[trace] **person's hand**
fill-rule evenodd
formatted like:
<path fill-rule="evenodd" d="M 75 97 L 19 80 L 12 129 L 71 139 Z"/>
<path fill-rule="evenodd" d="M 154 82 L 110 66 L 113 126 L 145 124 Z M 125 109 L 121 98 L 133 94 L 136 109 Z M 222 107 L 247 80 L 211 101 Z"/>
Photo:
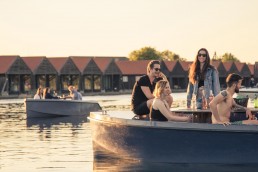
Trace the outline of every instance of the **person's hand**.
<path fill-rule="evenodd" d="M 253 116 L 250 109 L 246 108 L 246 117 L 250 120 L 254 119 L 253 118 Z"/>
<path fill-rule="evenodd" d="M 193 122 L 193 115 L 189 115 L 187 119 L 187 122 Z"/>
<path fill-rule="evenodd" d="M 224 126 L 231 125 L 231 123 L 230 122 L 226 122 L 218 121 L 212 124 L 223 124 Z"/>
<path fill-rule="evenodd" d="M 163 74 L 165 73 L 159 72 L 159 77 L 164 78 L 162 79 L 167 80 L 167 77 Z"/>

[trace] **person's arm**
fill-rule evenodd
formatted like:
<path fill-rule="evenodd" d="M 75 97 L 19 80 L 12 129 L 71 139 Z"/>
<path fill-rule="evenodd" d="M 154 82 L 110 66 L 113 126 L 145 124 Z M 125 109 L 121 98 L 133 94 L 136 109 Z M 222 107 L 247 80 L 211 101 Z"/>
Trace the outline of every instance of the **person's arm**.
<path fill-rule="evenodd" d="M 242 109 L 246 111 L 246 117 L 249 118 L 250 121 L 253 117 L 253 116 L 250 109 L 246 107 L 240 105 L 235 102 L 233 98 L 233 105 L 234 107 Z"/>
<path fill-rule="evenodd" d="M 154 97 L 149 88 L 150 87 L 145 86 L 141 86 L 141 89 L 145 95 L 148 99 L 153 99 Z"/>
<path fill-rule="evenodd" d="M 164 80 L 168 81 L 166 75 L 164 73 L 160 72 L 159 74 L 159 78 L 160 77 Z"/>
<path fill-rule="evenodd" d="M 221 121 L 221 120 L 218 113 L 217 105 L 223 101 L 227 98 L 228 94 L 226 90 L 222 91 L 221 93 L 214 97 L 214 99 L 209 103 L 211 112 L 212 112 L 212 114 L 214 117 L 216 121 L 216 122 L 213 123 L 218 124 L 224 124 L 222 125 L 227 124 L 225 125 L 230 124 L 226 122 L 226 123 Z"/>
<path fill-rule="evenodd" d="M 169 121 L 174 121 L 185 122 L 190 121 L 190 117 L 186 116 L 178 116 L 173 113 L 165 106 L 164 102 L 163 102 L 160 100 L 156 100 L 155 105 L 156 103 L 156 108 L 158 108 L 158 109 L 168 120 Z"/>

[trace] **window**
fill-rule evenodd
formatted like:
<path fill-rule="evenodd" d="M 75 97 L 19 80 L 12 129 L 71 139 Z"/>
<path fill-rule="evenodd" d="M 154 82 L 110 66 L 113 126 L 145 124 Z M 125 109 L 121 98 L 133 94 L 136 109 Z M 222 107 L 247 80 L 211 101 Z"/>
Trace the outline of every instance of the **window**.
<path fill-rule="evenodd" d="M 101 90 L 101 76 L 99 75 L 93 75 L 94 81 L 93 80 L 94 84 L 94 90 Z"/>
<path fill-rule="evenodd" d="M 123 76 L 122 79 L 123 82 L 128 82 L 128 76 Z"/>

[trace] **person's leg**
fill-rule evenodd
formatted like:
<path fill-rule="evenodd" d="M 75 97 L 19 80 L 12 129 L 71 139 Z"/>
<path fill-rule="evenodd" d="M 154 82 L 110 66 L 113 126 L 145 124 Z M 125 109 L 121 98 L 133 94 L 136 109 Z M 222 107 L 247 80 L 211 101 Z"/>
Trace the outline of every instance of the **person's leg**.
<path fill-rule="evenodd" d="M 149 106 L 148 108 L 147 102 L 142 102 L 141 104 L 135 107 L 134 112 L 136 115 L 148 115 L 150 111 L 149 110 Z"/>

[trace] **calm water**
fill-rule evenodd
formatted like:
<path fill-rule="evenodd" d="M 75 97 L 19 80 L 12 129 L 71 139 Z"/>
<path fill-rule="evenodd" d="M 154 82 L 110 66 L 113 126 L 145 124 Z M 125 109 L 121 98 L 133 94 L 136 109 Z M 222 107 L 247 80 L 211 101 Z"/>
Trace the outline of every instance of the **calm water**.
<path fill-rule="evenodd" d="M 132 161 L 127 161 L 114 158 L 102 151 L 102 156 L 94 157 L 92 144 L 90 127 L 89 123 L 85 117 L 68 117 L 48 118 L 26 119 L 25 108 L 23 105 L 23 100 L 0 100 L 0 172 L 7 172 L 15 171 L 38 172 L 42 171 L 47 172 L 57 171 L 68 172 L 74 171 L 79 172 L 102 171 L 187 171 L 235 171 L 257 171 L 258 165 L 220 165 L 198 164 L 178 164 L 156 163 L 143 163 Z M 84 99 L 93 99 L 98 101 L 104 110 L 128 109 L 130 102 L 130 95 L 123 95 L 119 96 L 100 96 L 84 97 Z M 174 94 L 174 99 L 181 100 L 172 104 L 175 106 L 181 106 L 186 103 L 182 100 L 185 94 Z"/>

